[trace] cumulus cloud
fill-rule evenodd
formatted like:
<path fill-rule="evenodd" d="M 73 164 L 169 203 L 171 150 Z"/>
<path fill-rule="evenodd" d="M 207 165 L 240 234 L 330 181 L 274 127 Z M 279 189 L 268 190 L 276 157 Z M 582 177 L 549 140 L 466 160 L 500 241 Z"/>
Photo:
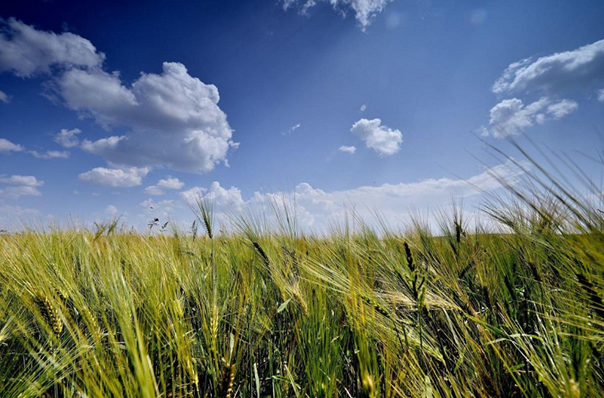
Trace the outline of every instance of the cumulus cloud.
<path fill-rule="evenodd" d="M 119 213 L 119 211 L 116 206 L 112 205 L 108 205 L 105 210 L 105 214 L 106 214 L 111 217 L 114 217 L 118 215 Z"/>
<path fill-rule="evenodd" d="M 0 183 L 11 185 L 18 185 L 34 187 L 38 187 L 43 185 L 45 183 L 42 181 L 40 181 L 34 176 L 13 175 L 9 177 L 0 175 Z"/>
<path fill-rule="evenodd" d="M 231 187 L 227 189 L 221 186 L 219 182 L 213 182 L 208 189 L 200 187 L 194 187 L 186 191 L 181 192 L 181 196 L 188 205 L 195 205 L 197 198 L 202 198 L 211 201 L 217 206 L 227 206 L 237 208 L 245 204 L 245 202 L 242 197 L 241 191 L 235 187 Z"/>
<path fill-rule="evenodd" d="M 536 59 L 529 58 L 510 64 L 493 86 L 492 91 L 497 94 L 516 94 L 515 98 L 505 99 L 491 109 L 490 114 L 490 128 L 481 127 L 482 135 L 490 135 L 501 138 L 506 136 L 519 134 L 531 126 L 562 118 L 578 109 L 578 102 L 568 99 L 558 99 L 563 96 L 579 93 L 585 93 L 592 99 L 595 92 L 599 101 L 604 101 L 604 91 L 594 92 L 604 84 L 604 39 L 571 51 L 567 51 L 541 57 Z M 518 97 L 535 93 L 542 95 L 540 99 L 527 105 Z"/>
<path fill-rule="evenodd" d="M 157 196 L 165 194 L 165 191 L 154 185 L 153 185 L 145 188 L 145 192 L 148 194 Z"/>
<path fill-rule="evenodd" d="M 586 90 L 604 82 L 604 39 L 571 51 L 561 52 L 539 58 L 535 60 L 529 58 L 518 62 L 512 63 L 495 83 L 492 91 L 499 94 L 537 91 L 549 94 L 557 94 L 577 90 Z"/>
<path fill-rule="evenodd" d="M 368 220 L 373 218 L 376 208 L 387 220 L 407 222 L 417 211 L 436 210 L 440 207 L 449 205 L 453 197 L 463 197 L 465 202 L 477 204 L 484 193 L 489 193 L 501 188 L 498 178 L 504 179 L 512 185 L 519 182 L 523 172 L 510 161 L 487 169 L 467 179 L 440 178 L 424 180 L 412 183 L 386 184 L 379 186 L 366 186 L 340 191 L 327 191 L 313 187 L 307 183 L 298 184 L 292 192 L 270 192 L 264 193 L 256 192 L 247 199 L 243 198 L 240 190 L 235 187 L 226 189 L 217 182 L 212 183 L 209 188 L 195 187 L 180 194 L 187 203 L 194 205 L 197 198 L 211 200 L 215 206 L 216 215 L 219 220 L 228 220 L 229 209 L 234 209 L 239 212 L 248 210 L 257 214 L 270 213 L 275 203 L 280 204 L 284 198 L 296 198 L 292 202 L 300 227 L 324 232 L 331 222 L 340 222 L 348 218 L 353 210 L 362 218 Z"/>
<path fill-rule="evenodd" d="M 214 85 L 206 84 L 189 74 L 185 66 L 179 63 L 165 62 L 161 74 L 144 73 L 136 80 L 130 84 L 122 82 L 119 72 L 109 73 L 103 69 L 104 54 L 97 51 L 90 41 L 69 32 L 58 34 L 38 30 L 14 19 L 0 22 L 0 72 L 10 72 L 22 77 L 30 77 L 37 74 L 47 74 L 52 77 L 49 86 L 53 88 L 55 96 L 67 107 L 95 120 L 105 128 L 122 127 L 128 131 L 124 134 L 111 136 L 95 141 L 83 140 L 81 147 L 91 153 L 104 157 L 108 163 L 122 167 L 162 167 L 196 173 L 205 173 L 210 171 L 220 162 L 227 164 L 227 152 L 238 145 L 232 141 L 232 132 L 225 114 L 218 105 L 220 98 L 218 90 Z M 79 130 L 61 130 L 54 139 L 65 147 L 77 147 Z M 0 140 L 0 149 L 7 145 Z"/>
<path fill-rule="evenodd" d="M 0 175 L 0 182 L 10 186 L 0 189 L 0 199 L 18 199 L 22 196 L 41 196 L 41 192 L 37 188 L 43 185 L 44 181 L 40 181 L 34 176 L 25 176 L 21 175 L 3 176 Z"/>
<path fill-rule="evenodd" d="M 11 17 L 8 21 L 0 20 L 0 72 L 11 72 L 21 77 L 30 77 L 36 74 L 51 72 L 51 67 L 65 68 L 72 67 L 97 67 L 101 65 L 104 59 L 104 54 L 98 52 L 91 42 L 77 35 L 67 32 L 57 34 L 38 30 Z"/>
<path fill-rule="evenodd" d="M 176 178 L 169 176 L 165 179 L 160 179 L 156 185 L 148 186 L 145 190 L 146 193 L 153 195 L 163 195 L 165 192 L 165 190 L 181 190 L 185 183 Z"/>
<path fill-rule="evenodd" d="M 11 98 L 4 92 L 0 90 L 0 102 L 7 103 L 9 103 Z"/>
<path fill-rule="evenodd" d="M 511 135 L 521 134 L 527 128 L 537 124 L 542 124 L 549 120 L 556 120 L 561 118 L 576 110 L 578 106 L 577 102 L 569 100 L 564 100 L 554 101 L 546 96 L 526 106 L 521 99 L 516 98 L 503 100 L 491 109 L 490 114 L 490 129 L 483 129 L 483 135 L 491 135 L 498 138 L 502 138 Z"/>
<path fill-rule="evenodd" d="M 381 119 L 378 118 L 370 120 L 363 118 L 356 122 L 352 127 L 350 131 L 356 136 L 365 142 L 366 146 L 374 150 L 383 156 L 393 155 L 399 151 L 402 140 L 402 133 L 398 130 L 394 130 L 382 124 Z"/>
<path fill-rule="evenodd" d="M 8 140 L 3 138 L 0 138 L 0 153 L 19 152 L 23 151 L 24 149 L 21 145 L 15 144 Z"/>
<path fill-rule="evenodd" d="M 76 128 L 71 130 L 65 129 L 61 129 L 61 131 L 54 136 L 54 141 L 60 145 L 66 148 L 70 148 L 75 147 L 79 145 L 79 140 L 77 136 L 82 131 Z"/>
<path fill-rule="evenodd" d="M 33 150 L 28 152 L 33 156 L 37 158 L 44 159 L 69 158 L 71 152 L 67 151 L 63 151 L 49 150 L 45 152 L 40 152 Z"/>
<path fill-rule="evenodd" d="M 180 193 L 181 198 L 189 205 L 195 205 L 198 198 L 202 198 L 207 189 L 202 187 L 193 187 L 189 189 Z"/>
<path fill-rule="evenodd" d="M 190 75 L 183 64 L 165 62 L 162 74 L 143 74 L 129 87 L 123 85 L 118 74 L 110 74 L 100 70 L 88 71 L 75 69 L 68 71 L 57 80 L 57 90 L 68 107 L 94 118 L 103 125 L 126 126 L 132 130 L 123 136 L 113 136 L 95 141 L 84 140 L 81 147 L 87 151 L 104 157 L 108 161 L 114 164 L 137 167 L 163 167 L 197 173 L 209 172 L 221 161 L 225 161 L 229 149 L 237 146 L 232 140 L 232 131 L 226 119 L 226 115 L 218 106 L 219 98 L 218 89 L 213 85 L 206 85 L 200 80 Z"/>
<path fill-rule="evenodd" d="M 174 178 L 174 177 L 169 176 L 165 179 L 161 179 L 157 184 L 158 187 L 165 189 L 172 189 L 177 190 L 181 189 L 184 185 L 184 182 L 180 181 L 178 178 Z"/>
<path fill-rule="evenodd" d="M 70 154 L 68 151 L 59 151 L 51 150 L 44 152 L 39 152 L 35 150 L 31 150 L 26 152 L 37 158 L 45 159 L 62 158 L 68 158 Z M 15 144 L 10 141 L 6 139 L 0 138 L 0 153 L 19 152 L 25 151 L 25 149 L 22 145 Z"/>
<path fill-rule="evenodd" d="M 98 167 L 79 175 L 80 181 L 93 184 L 113 187 L 118 188 L 124 188 L 138 186 L 142 185 L 142 179 L 149 172 L 149 168 L 138 168 L 134 167 L 124 168 L 108 168 Z"/>
<path fill-rule="evenodd" d="M 359 24 L 363 30 L 372 23 L 371 21 L 375 15 L 380 13 L 392 0 L 283 0 L 283 5 L 286 10 L 292 7 L 297 6 L 301 7 L 301 11 L 305 13 L 318 2 L 327 1 L 332 5 L 334 9 L 340 11 L 344 16 L 347 10 L 352 10 Z"/>
<path fill-rule="evenodd" d="M 0 198 L 5 199 L 3 198 L 10 199 L 18 199 L 22 196 L 41 196 L 41 192 L 37 188 L 33 186 L 12 186 L 0 189 Z"/>
<path fill-rule="evenodd" d="M 352 146 L 340 146 L 338 149 L 339 151 L 351 154 L 354 154 L 356 151 L 356 147 Z"/>

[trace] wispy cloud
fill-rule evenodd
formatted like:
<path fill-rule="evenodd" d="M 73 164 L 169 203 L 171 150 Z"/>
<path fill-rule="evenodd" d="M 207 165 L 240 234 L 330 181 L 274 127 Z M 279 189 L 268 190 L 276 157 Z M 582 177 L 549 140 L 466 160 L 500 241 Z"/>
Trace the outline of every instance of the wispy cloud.
<path fill-rule="evenodd" d="M 4 92 L 0 90 L 0 102 L 5 103 L 9 103 L 11 99 L 11 97 Z"/>
<path fill-rule="evenodd" d="M 287 135 L 291 134 L 302 126 L 300 123 L 293 125 L 289 130 L 288 130 L 284 132 L 280 133 L 283 135 Z"/>
<path fill-rule="evenodd" d="M 45 152 L 40 153 L 40 152 L 33 150 L 32 151 L 28 151 L 31 155 L 37 158 L 44 159 L 53 159 L 60 158 L 64 159 L 69 158 L 71 152 L 67 151 L 63 151 L 49 150 Z"/>
<path fill-rule="evenodd" d="M 54 141 L 60 145 L 66 148 L 70 148 L 75 147 L 79 145 L 79 140 L 77 135 L 81 134 L 81 130 L 76 128 L 74 129 L 61 129 L 61 131 L 54 136 Z"/>
<path fill-rule="evenodd" d="M 348 10 L 352 10 L 361 28 L 364 30 L 370 25 L 373 18 L 378 14 L 383 11 L 386 6 L 394 0 L 283 0 L 283 5 L 286 10 L 297 5 L 302 13 L 306 13 L 310 8 L 315 6 L 317 3 L 330 1 L 329 2 L 335 10 L 339 10 L 344 16 Z"/>
<path fill-rule="evenodd" d="M 352 146 L 341 146 L 337 149 L 341 152 L 352 154 L 354 154 L 356 151 L 356 147 Z"/>
<path fill-rule="evenodd" d="M 0 153 L 19 152 L 23 151 L 24 149 L 21 145 L 15 144 L 8 140 L 3 138 L 0 138 Z"/>
<path fill-rule="evenodd" d="M 597 91 L 604 82 L 604 39 L 574 50 L 557 53 L 535 59 L 528 58 L 510 64 L 493 86 L 492 90 L 495 94 L 504 95 L 514 94 L 514 98 L 504 99 L 493 107 L 490 111 L 489 127 L 481 127 L 480 132 L 484 135 L 491 135 L 498 138 L 520 134 L 535 124 L 543 124 L 548 121 L 560 119 L 579 109 L 579 104 L 576 100 L 560 97 L 574 95 L 588 92 L 591 98 L 595 92 L 599 100 L 604 99 L 604 95 Z M 526 105 L 521 96 L 530 96 L 535 94 L 542 95 L 539 99 Z"/>
<path fill-rule="evenodd" d="M 579 90 L 589 89 L 604 83 L 604 39 L 571 51 L 566 51 L 542 57 L 535 60 L 529 58 L 510 64 L 503 74 L 495 83 L 492 92 L 500 94 L 526 92 L 543 92 L 547 94 L 561 94 Z"/>
<path fill-rule="evenodd" d="M 108 168 L 98 167 L 79 175 L 80 181 L 92 184 L 108 186 L 118 188 L 125 188 L 139 186 L 142 184 L 142 178 L 149 172 L 149 168 L 137 168 L 133 167 L 129 168 Z"/>

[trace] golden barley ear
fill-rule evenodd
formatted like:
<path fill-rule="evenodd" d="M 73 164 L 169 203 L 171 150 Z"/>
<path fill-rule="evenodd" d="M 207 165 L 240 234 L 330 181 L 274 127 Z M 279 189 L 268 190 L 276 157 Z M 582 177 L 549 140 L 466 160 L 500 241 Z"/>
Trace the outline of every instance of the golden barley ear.
<path fill-rule="evenodd" d="M 47 323 L 55 334 L 59 335 L 63 330 L 63 323 L 60 317 L 57 309 L 53 306 L 51 302 L 47 296 L 42 296 L 44 297 L 38 298 L 39 304 L 41 308 L 41 312 Z"/>
<path fill-rule="evenodd" d="M 225 364 L 224 369 L 223 367 L 222 377 L 219 395 L 221 397 L 228 398 L 232 398 L 232 393 L 233 385 L 235 374 L 235 364 Z"/>
<path fill-rule="evenodd" d="M 299 304 L 305 316 L 308 317 L 309 315 L 308 305 L 306 303 L 299 292 L 300 291 L 294 290 L 293 293 L 293 295 L 296 300 Z"/>

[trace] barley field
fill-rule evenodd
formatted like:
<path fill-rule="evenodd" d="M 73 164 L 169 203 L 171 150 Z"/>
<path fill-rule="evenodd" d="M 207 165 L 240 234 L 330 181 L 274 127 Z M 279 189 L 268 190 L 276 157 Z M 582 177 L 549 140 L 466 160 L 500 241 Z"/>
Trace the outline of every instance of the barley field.
<path fill-rule="evenodd" d="M 340 227 L 321 237 L 299 231 L 287 206 L 275 210 L 278 227 L 270 228 L 254 215 L 233 215 L 234 232 L 217 234 L 212 204 L 200 201 L 195 211 L 199 233 L 172 230 L 163 234 L 131 233 L 116 221 L 97 225 L 96 230 L 32 230 L 0 236 L 0 395 L 8 397 L 514 397 L 596 397 L 604 395 L 604 215 L 598 206 L 547 174 L 534 172 L 524 186 L 508 185 L 506 199 L 494 198 L 481 208 L 499 228 L 496 232 L 467 224 L 461 208 L 441 216 L 438 231 L 415 221 L 402 233 L 357 222 L 355 228 Z"/>

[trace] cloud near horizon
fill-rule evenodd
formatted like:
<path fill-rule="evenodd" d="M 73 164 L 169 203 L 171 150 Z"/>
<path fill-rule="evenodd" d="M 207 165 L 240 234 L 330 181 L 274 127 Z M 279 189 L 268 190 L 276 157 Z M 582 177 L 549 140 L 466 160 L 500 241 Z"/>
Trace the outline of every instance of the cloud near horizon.
<path fill-rule="evenodd" d="M 368 222 L 375 218 L 376 211 L 382 215 L 384 219 L 394 223 L 408 221 L 419 212 L 436 211 L 453 200 L 462 198 L 471 204 L 477 205 L 485 193 L 493 193 L 502 187 L 498 179 L 503 179 L 513 186 L 518 183 L 524 171 L 514 165 L 512 161 L 507 162 L 484 170 L 480 173 L 466 179 L 454 179 L 450 178 L 428 179 L 414 183 L 386 184 L 379 186 L 363 186 L 351 189 L 331 192 L 315 188 L 307 183 L 299 183 L 292 192 L 272 192 L 266 193 L 256 192 L 248 199 L 244 199 L 240 190 L 236 187 L 225 188 L 215 181 L 208 187 L 194 187 L 180 193 L 181 197 L 187 204 L 194 206 L 197 199 L 209 200 L 214 206 L 217 218 L 224 226 L 228 225 L 233 209 L 238 214 L 254 213 L 259 214 L 270 214 L 275 205 L 283 204 L 283 198 L 296 199 L 288 201 L 294 206 L 300 227 L 305 230 L 326 231 L 332 223 L 338 224 L 349 218 L 353 211 L 360 217 Z"/>

